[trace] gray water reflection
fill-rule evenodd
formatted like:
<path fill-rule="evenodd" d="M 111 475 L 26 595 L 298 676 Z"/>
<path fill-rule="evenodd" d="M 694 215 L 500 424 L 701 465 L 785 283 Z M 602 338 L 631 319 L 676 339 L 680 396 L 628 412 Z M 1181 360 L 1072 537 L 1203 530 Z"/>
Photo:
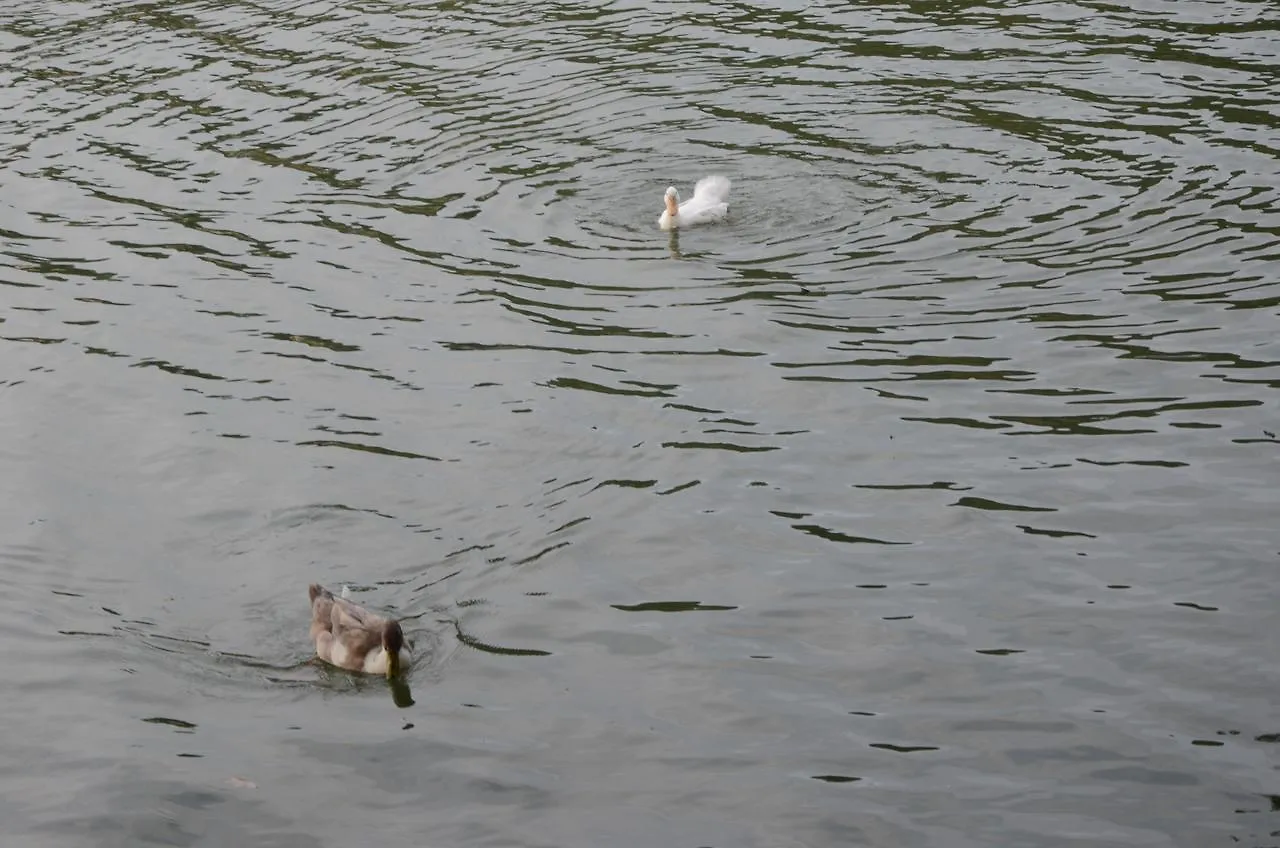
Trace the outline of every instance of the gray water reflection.
<path fill-rule="evenodd" d="M 1280 375 L 1277 119 L 1280 14 L 1268 2 L 776 4 L 668 2 L 662 4 L 117 2 L 7 4 L 1 18 L 0 171 L 0 628 L 6 639 L 0 810 L 7 837 L 25 845 L 924 845 L 1273 844 L 1280 827 L 1275 493 Z M 403 618 L 422 655 L 404 689 L 325 670 L 308 661 L 306 584 L 347 583 Z M 662 190 L 715 171 L 735 180 L 727 223 L 668 236 L 655 228 Z"/>

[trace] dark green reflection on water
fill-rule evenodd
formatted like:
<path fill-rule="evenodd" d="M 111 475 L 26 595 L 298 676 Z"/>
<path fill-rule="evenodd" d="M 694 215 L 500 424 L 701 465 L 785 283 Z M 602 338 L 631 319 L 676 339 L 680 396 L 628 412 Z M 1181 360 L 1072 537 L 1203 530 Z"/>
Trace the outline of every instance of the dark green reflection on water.
<path fill-rule="evenodd" d="M 659 601 L 657 602 L 647 602 L 633 605 L 617 604 L 610 605 L 615 609 L 628 612 L 662 612 L 666 613 L 675 612 L 708 611 L 731 611 L 739 608 L 735 606 L 727 605 L 706 604 L 695 601 Z"/>

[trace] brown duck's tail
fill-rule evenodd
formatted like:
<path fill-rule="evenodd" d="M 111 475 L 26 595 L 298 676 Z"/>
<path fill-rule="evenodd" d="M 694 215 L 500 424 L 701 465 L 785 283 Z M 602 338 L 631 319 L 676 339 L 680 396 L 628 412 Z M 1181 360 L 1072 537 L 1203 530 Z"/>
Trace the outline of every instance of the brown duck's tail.
<path fill-rule="evenodd" d="M 332 593 L 319 584 L 314 583 L 309 586 L 309 597 L 311 602 L 314 603 L 317 597 L 333 598 Z"/>

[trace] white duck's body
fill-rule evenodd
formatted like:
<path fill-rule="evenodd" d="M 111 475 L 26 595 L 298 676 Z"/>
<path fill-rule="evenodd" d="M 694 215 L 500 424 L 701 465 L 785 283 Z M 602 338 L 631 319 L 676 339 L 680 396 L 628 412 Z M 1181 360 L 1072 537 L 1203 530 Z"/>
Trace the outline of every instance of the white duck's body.
<path fill-rule="evenodd" d="M 728 214 L 728 206 L 727 199 L 730 188 L 730 182 L 726 177 L 714 175 L 702 178 L 695 186 L 693 196 L 684 202 L 680 202 L 679 194 L 674 186 L 667 188 L 664 198 L 666 208 L 658 220 L 660 229 L 665 230 L 696 225 L 721 220 Z"/>

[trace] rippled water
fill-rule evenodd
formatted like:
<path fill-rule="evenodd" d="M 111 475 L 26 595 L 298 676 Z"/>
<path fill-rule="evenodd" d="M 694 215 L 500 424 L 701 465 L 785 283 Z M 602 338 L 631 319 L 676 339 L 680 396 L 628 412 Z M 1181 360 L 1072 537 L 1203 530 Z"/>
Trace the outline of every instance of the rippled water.
<path fill-rule="evenodd" d="M 0 478 L 0 628 L 5 636 L 0 808 L 7 845 L 1050 846 L 1054 845 L 1280 845 L 1279 442 L 1280 340 L 1280 10 L 1271 2 L 728 3 L 40 2 L 3 1 L 0 16 Z M 308 663 L 306 583 L 342 584 L 403 617 L 422 654 L 403 690 Z M 668 236 L 655 227 L 663 190 L 711 172 L 735 181 L 728 222 Z"/>

